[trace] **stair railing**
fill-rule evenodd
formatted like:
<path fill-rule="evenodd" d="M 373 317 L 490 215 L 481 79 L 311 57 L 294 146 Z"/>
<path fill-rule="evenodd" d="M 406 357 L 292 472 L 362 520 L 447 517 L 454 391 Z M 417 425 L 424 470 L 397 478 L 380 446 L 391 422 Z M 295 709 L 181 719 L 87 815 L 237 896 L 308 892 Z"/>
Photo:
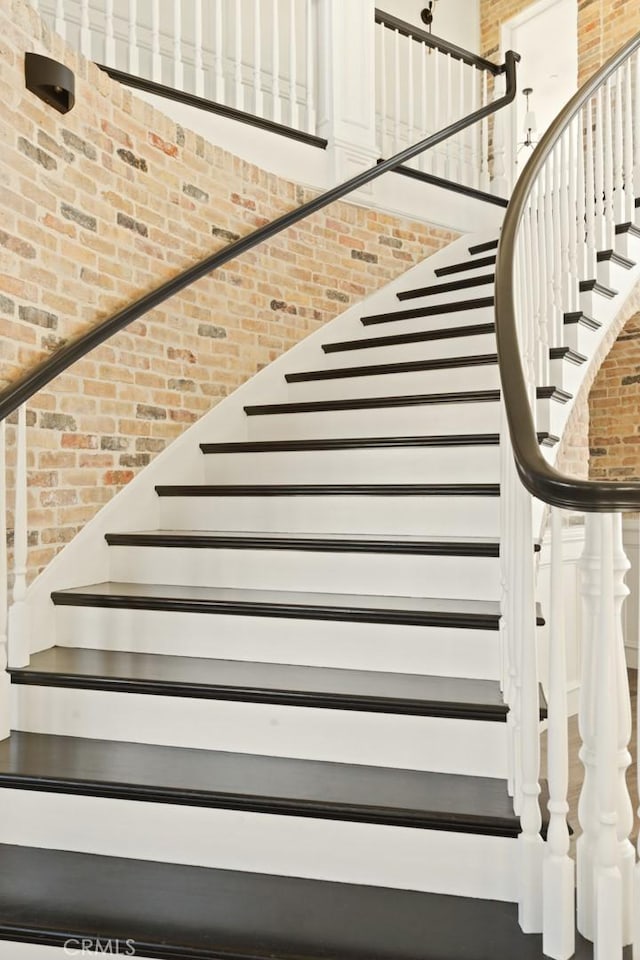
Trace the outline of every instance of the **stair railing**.
<path fill-rule="evenodd" d="M 504 64 L 496 68 L 506 79 L 505 93 L 497 99 L 461 117 L 384 161 L 376 164 L 228 245 L 187 269 L 62 347 L 8 386 L 0 395 L 0 523 L 0 587 L 0 704 L 0 738 L 8 736 L 8 676 L 4 666 L 20 667 L 29 664 L 30 636 L 27 599 L 27 557 L 28 535 L 27 498 L 27 401 L 37 392 L 96 347 L 192 283 L 321 209 L 357 190 L 426 150 L 431 149 L 512 103 L 516 93 L 516 66 L 520 56 L 510 51 L 506 54 Z M 11 513 L 6 502 L 7 446 L 5 438 L 5 420 L 14 413 L 15 440 L 11 449 L 15 495 L 13 505 L 13 559 L 11 570 L 7 570 L 7 518 Z M 11 582 L 12 586 L 10 605 L 6 600 Z"/>
<path fill-rule="evenodd" d="M 76 46 L 84 56 L 113 69 L 166 86 L 296 130 L 315 134 L 317 102 L 315 0 L 275 0 L 266 5 L 263 0 L 172 0 L 172 17 L 162 20 L 159 0 L 128 0 L 125 4 L 101 0 L 32 0 L 39 12 L 66 41 Z"/>
<path fill-rule="evenodd" d="M 456 114 L 485 105 L 501 94 L 500 72 L 495 64 L 381 10 L 376 8 L 376 142 L 382 158 L 406 145 L 413 142 L 417 133 L 423 136 L 450 122 Z M 489 118 L 448 140 L 441 149 L 417 157 L 412 166 L 421 171 L 487 192 L 491 189 L 500 196 L 506 196 L 504 130 L 499 115 L 495 117 L 492 141 L 493 163 L 493 182 L 489 165 L 490 141 Z"/>
<path fill-rule="evenodd" d="M 525 932 L 542 931 L 544 955 L 563 960 L 574 954 L 574 873 L 567 822 L 568 746 L 562 570 L 562 510 L 586 513 L 585 551 L 581 562 L 585 611 L 579 721 L 585 777 L 578 810 L 582 833 L 577 842 L 577 918 L 579 931 L 594 943 L 597 960 L 621 960 L 623 947 L 635 938 L 634 955 L 639 955 L 640 877 L 629 837 L 634 819 L 624 774 L 630 762 L 631 710 L 620 615 L 626 589 L 623 580 L 628 564 L 622 546 L 621 511 L 640 510 L 640 482 L 598 482 L 573 478 L 558 471 L 545 458 L 535 437 L 543 412 L 535 390 L 553 384 L 553 353 L 563 348 L 563 325 L 567 315 L 579 312 L 580 281 L 595 278 L 599 251 L 613 250 L 617 226 L 632 223 L 640 190 L 640 33 L 613 56 L 564 108 L 542 138 L 516 185 L 503 226 L 496 268 L 496 328 L 505 417 L 502 440 L 502 554 L 505 637 L 505 696 L 510 706 L 511 784 L 521 818 L 522 878 L 520 921 Z M 539 776 L 539 697 L 536 659 L 532 497 L 550 507 L 552 566 L 549 652 L 548 749 L 549 826 L 546 845 L 540 839 Z"/>

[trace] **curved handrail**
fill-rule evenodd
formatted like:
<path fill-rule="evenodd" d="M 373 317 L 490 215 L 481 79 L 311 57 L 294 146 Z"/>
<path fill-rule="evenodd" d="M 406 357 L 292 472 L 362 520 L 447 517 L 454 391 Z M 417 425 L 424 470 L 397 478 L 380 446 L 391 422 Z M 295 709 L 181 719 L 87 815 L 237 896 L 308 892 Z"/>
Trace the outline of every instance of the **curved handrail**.
<path fill-rule="evenodd" d="M 503 96 L 389 158 L 379 163 L 239 239 L 187 269 L 96 326 L 43 361 L 0 393 L 0 422 L 72 364 L 113 335 L 192 283 L 299 221 L 361 187 L 419 154 L 453 136 L 480 120 L 492 114 L 513 101 L 516 91 L 516 64 L 520 59 L 518 54 L 508 50 L 503 65 L 495 70 L 506 75 L 506 90 Z"/>
<path fill-rule="evenodd" d="M 532 187 L 558 141 L 579 111 L 591 97 L 640 45 L 640 33 L 624 45 L 568 102 L 552 123 L 533 152 L 516 185 L 504 221 L 496 260 L 495 301 L 496 329 L 500 374 L 510 436 L 518 474 L 529 492 L 547 504 L 587 512 L 614 512 L 640 509 L 640 482 L 598 481 L 572 478 L 549 465 L 540 452 L 519 348 L 514 297 L 514 270 L 517 233 Z"/>

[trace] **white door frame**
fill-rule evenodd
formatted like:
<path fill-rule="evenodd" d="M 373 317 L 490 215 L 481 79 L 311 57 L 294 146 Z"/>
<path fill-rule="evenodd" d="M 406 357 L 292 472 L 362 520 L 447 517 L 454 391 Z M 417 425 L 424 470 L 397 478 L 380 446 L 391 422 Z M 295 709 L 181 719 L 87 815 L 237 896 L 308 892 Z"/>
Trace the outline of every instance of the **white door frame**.
<path fill-rule="evenodd" d="M 553 7 L 565 2 L 565 0 L 538 0 L 529 4 L 524 10 L 510 18 L 501 24 L 501 53 L 503 62 L 506 51 L 513 49 L 513 37 L 516 30 L 540 14 Z M 513 109 L 508 111 L 508 118 L 505 125 L 505 165 L 511 179 L 515 180 L 515 163 L 516 145 L 521 131 L 516 130 L 516 113 Z M 522 96 L 522 91 L 518 85 L 517 96 Z M 578 0 L 575 0 L 577 12 Z M 577 43 L 577 26 L 576 28 L 576 45 Z"/>

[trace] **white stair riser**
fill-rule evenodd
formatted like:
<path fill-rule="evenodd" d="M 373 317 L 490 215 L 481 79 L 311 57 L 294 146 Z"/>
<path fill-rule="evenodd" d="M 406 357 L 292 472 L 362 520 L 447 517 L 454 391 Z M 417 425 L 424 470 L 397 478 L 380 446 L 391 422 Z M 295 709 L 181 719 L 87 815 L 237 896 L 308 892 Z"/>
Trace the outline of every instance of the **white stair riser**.
<path fill-rule="evenodd" d="M 414 301 L 399 302 L 389 312 L 390 320 L 367 325 L 361 324 L 352 337 L 345 336 L 344 339 L 365 338 L 419 332 L 427 330 L 446 329 L 451 329 L 470 324 L 491 323 L 495 321 L 494 306 L 485 307 L 451 313 L 431 315 L 406 319 L 391 319 L 392 313 L 415 308 L 421 305 L 431 306 L 438 302 L 446 303 L 450 302 L 451 294 L 438 297 L 429 297 Z M 492 296 L 492 290 L 487 288 L 486 297 Z"/>
<path fill-rule="evenodd" d="M 597 278 L 599 282 L 612 289 L 618 291 L 626 286 L 629 272 L 627 268 L 610 260 L 597 262 Z"/>
<path fill-rule="evenodd" d="M 202 657 L 389 672 L 396 672 L 495 680 L 501 676 L 499 631 L 335 621 L 305 620 L 271 617 L 257 617 L 159 611 L 60 606 L 54 609 L 58 645 L 181 656 Z"/>
<path fill-rule="evenodd" d="M 640 262 L 640 238 L 629 233 L 616 234 L 616 239 L 615 248 L 618 253 L 627 258 L 632 260 L 636 263 Z"/>
<path fill-rule="evenodd" d="M 577 364 L 561 359 L 557 358 L 550 361 L 551 383 L 557 387 L 575 395 L 584 376 L 584 372 L 582 369 L 583 364 Z"/>
<path fill-rule="evenodd" d="M 334 450 L 216 454 L 207 455 L 204 459 L 205 482 L 226 484 L 259 482 L 264 483 L 331 482 L 372 483 L 463 482 L 468 477 L 469 463 L 473 462 L 474 479 L 480 482 L 498 482 L 500 469 L 499 460 L 499 445 L 423 447 L 395 447 Z"/>
<path fill-rule="evenodd" d="M 375 437 L 415 435 L 421 434 L 434 435 L 458 432 L 463 429 L 467 432 L 500 432 L 500 407 L 498 402 L 446 403 L 358 410 L 343 410 L 250 416 L 248 420 L 248 440 L 309 439 L 352 437 Z M 391 396 L 392 392 L 388 388 L 378 396 Z"/>
<path fill-rule="evenodd" d="M 499 531 L 499 497 L 445 496 L 335 496 L 202 497 L 160 497 L 160 524 L 162 529 L 175 529 L 247 531 L 351 533 L 442 536 L 497 536 Z"/>
<path fill-rule="evenodd" d="M 595 347 L 597 332 L 592 330 L 581 323 L 570 323 L 564 325 L 564 345 L 585 356 L 590 357 Z"/>
<path fill-rule="evenodd" d="M 399 596 L 419 596 L 424 594 L 444 598 L 495 600 L 500 598 L 500 567 L 498 558 L 459 556 L 431 556 L 278 550 L 174 548 L 127 546 L 111 546 L 109 551 L 111 580 L 123 582 L 173 584 L 199 586 L 236 587 L 245 589 L 292 590 Z"/>
<path fill-rule="evenodd" d="M 309 759 L 503 778 L 507 776 L 506 722 L 412 716 L 331 709 L 190 698 L 23 685 L 12 686 L 12 728 L 23 731 Z"/>
<path fill-rule="evenodd" d="M 554 400 L 538 400 L 536 408 L 537 412 L 536 423 L 537 429 L 542 432 L 547 432 L 557 437 L 561 437 L 569 410 L 568 405 Z"/>
<path fill-rule="evenodd" d="M 610 302 L 609 298 L 605 297 L 601 294 L 591 291 L 580 293 L 579 302 L 579 309 L 586 315 L 595 319 L 600 319 Z"/>
<path fill-rule="evenodd" d="M 390 395 L 415 395 L 451 391 L 497 389 L 499 385 L 499 376 L 497 363 L 469 366 L 404 373 L 380 374 L 288 383 L 288 402 L 298 402 L 352 398 L 369 398 Z"/>
<path fill-rule="evenodd" d="M 104 855 L 235 870 L 511 901 L 517 900 L 516 839 L 382 825 L 96 797 L 4 789 L 0 793 L 0 842 L 12 842 L 27 846 L 70 850 Z"/>
<path fill-rule="evenodd" d="M 449 357 L 453 355 L 468 356 L 497 352 L 495 333 L 452 338 L 448 338 L 376 347 L 366 347 L 323 354 L 316 368 L 321 369 L 385 363 L 407 362 Z M 371 336 L 384 336 L 384 332 L 378 334 L 374 332 Z"/>

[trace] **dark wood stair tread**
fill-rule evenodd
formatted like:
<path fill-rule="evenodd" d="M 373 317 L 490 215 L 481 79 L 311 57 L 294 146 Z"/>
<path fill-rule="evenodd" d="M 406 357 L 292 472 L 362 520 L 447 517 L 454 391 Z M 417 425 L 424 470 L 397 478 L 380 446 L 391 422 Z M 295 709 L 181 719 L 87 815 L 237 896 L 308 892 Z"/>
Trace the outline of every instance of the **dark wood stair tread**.
<path fill-rule="evenodd" d="M 473 324 L 400 334 L 334 342 L 323 344 L 322 348 L 325 353 L 331 353 L 364 349 L 434 341 L 439 340 L 482 335 L 495 333 L 495 323 Z M 396 319 L 392 314 L 390 320 Z"/>
<path fill-rule="evenodd" d="M 396 311 L 391 311 L 379 314 L 365 316 L 361 318 L 361 322 L 364 326 L 395 321 L 448 314 L 492 307 L 494 303 L 494 297 L 482 298 L 451 302 Z"/>
<path fill-rule="evenodd" d="M 470 259 L 454 264 L 439 268 L 434 271 L 436 276 L 440 277 L 476 269 L 487 266 L 494 266 L 496 262 L 496 256 L 488 256 L 484 257 L 477 257 L 474 259 Z"/>
<path fill-rule="evenodd" d="M 499 496 L 499 485 L 488 483 L 414 483 L 406 484 L 384 483 L 367 484 L 363 483 L 351 484 L 313 484 L 309 483 L 295 484 L 272 483 L 268 484 L 203 484 L 181 485 L 156 485 L 155 490 L 159 497 L 237 497 L 362 496 L 402 497 L 411 496 L 485 496 L 494 497 Z"/>
<path fill-rule="evenodd" d="M 517 906 L 510 903 L 163 863 L 1 844 L 0 853 L 4 869 L 0 875 L 0 938 L 62 947 L 68 939 L 133 940 L 137 956 L 165 957 L 172 960 L 362 960 L 514 960 L 542 960 L 542 937 L 522 934 L 517 922 Z M 576 960 L 592 960 L 592 946 L 578 936 Z"/>
<path fill-rule="evenodd" d="M 496 276 L 492 273 L 481 276 L 471 278 L 467 277 L 439 284 L 434 284 L 419 288 L 414 288 L 397 293 L 397 298 L 401 301 L 418 298 L 426 296 L 454 292 L 463 289 L 468 289 L 477 286 L 485 285 L 494 283 Z"/>
<path fill-rule="evenodd" d="M 589 280 L 583 280 L 579 282 L 579 290 L 581 293 L 586 292 L 594 292 L 608 299 L 613 299 L 619 292 L 594 279 Z"/>
<path fill-rule="evenodd" d="M 16 732 L 0 743 L 0 787 L 4 787 L 256 812 L 413 827 L 511 837 L 519 835 L 520 827 L 504 780 L 352 764 L 51 735 Z"/>
<path fill-rule="evenodd" d="M 471 255 L 475 255 L 479 253 L 485 252 L 490 250 L 497 249 L 499 242 L 498 238 L 492 240 L 483 242 L 473 245 L 468 248 Z"/>
<path fill-rule="evenodd" d="M 498 359 L 496 353 L 490 354 L 467 355 L 416 361 L 406 361 L 402 362 L 311 370 L 285 374 L 285 382 L 292 383 L 318 381 L 398 374 L 491 365 L 497 365 Z"/>
<path fill-rule="evenodd" d="M 383 536 L 327 534 L 285 534 L 237 531 L 152 530 L 105 534 L 106 543 L 113 546 L 123 546 L 210 549 L 260 550 L 281 550 L 315 552 L 472 557 L 494 558 L 499 556 L 499 542 L 496 538 L 452 539 L 430 540 L 420 536 Z"/>
<path fill-rule="evenodd" d="M 204 455 L 217 454 L 291 452 L 327 451 L 375 448 L 387 449 L 419 447 L 441 447 L 498 445 L 500 441 L 499 434 L 479 434 L 452 434 L 417 436 L 330 438 L 300 440 L 238 441 L 211 443 L 200 443 L 200 449 Z"/>
<path fill-rule="evenodd" d="M 168 610 L 180 612 L 337 621 L 396 624 L 498 630 L 501 606 L 495 601 L 457 600 L 446 599 L 279 591 L 247 589 L 110 582 L 53 591 L 52 598 L 55 605 L 104 607 L 121 609 Z"/>
<path fill-rule="evenodd" d="M 504 722 L 508 711 L 496 681 L 301 666 L 286 664 L 211 659 L 76 648 L 54 647 L 32 656 L 29 667 L 10 670 L 12 682 L 26 684 L 225 700 L 420 716 L 432 716 Z"/>
<path fill-rule="evenodd" d="M 258 405 L 250 405 L 243 407 L 247 416 L 299 413 L 306 413 L 387 408 L 436 404 L 445 404 L 487 402 L 498 402 L 500 398 L 500 390 L 488 390 L 461 391 L 424 394 L 387 396 L 367 398 L 349 398 L 333 400 L 286 402 Z"/>

